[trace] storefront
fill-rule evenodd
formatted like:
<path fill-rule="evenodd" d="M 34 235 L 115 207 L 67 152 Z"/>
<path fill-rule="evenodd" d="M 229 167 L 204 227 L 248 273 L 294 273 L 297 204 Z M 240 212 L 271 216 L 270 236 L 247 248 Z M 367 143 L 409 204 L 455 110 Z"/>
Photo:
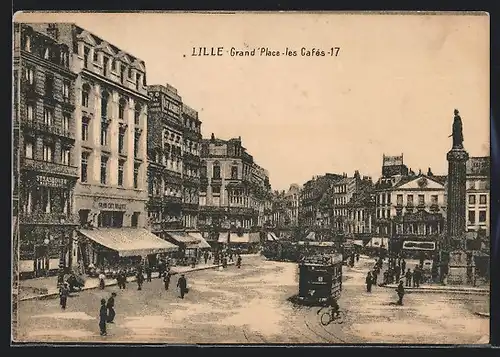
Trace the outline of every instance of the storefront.
<path fill-rule="evenodd" d="M 234 233 L 229 233 L 225 232 L 219 234 L 218 242 L 222 244 L 227 246 L 231 249 L 236 249 L 243 253 L 254 253 L 258 252 L 259 247 L 260 243 L 260 233 L 240 233 L 242 234 Z"/>
<path fill-rule="evenodd" d="M 178 247 L 170 243 L 159 238 L 145 229 L 139 228 L 91 228 L 91 229 L 79 229 L 79 244 L 83 263 L 86 268 L 93 266 L 97 268 L 118 269 L 134 266 L 142 263 L 148 259 L 153 259 L 159 254 L 169 253 L 177 251 Z"/>

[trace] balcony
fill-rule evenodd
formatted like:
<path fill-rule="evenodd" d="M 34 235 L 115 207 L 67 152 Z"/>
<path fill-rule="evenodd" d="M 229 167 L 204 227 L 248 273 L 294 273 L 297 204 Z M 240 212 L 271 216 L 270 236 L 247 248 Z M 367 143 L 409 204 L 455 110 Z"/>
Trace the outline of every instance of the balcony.
<path fill-rule="evenodd" d="M 184 162 L 188 164 L 199 165 L 200 163 L 200 157 L 191 153 L 187 152 L 184 152 L 183 158 Z"/>
<path fill-rule="evenodd" d="M 42 173 L 55 174 L 63 176 L 67 176 L 77 178 L 79 177 L 79 171 L 77 167 L 59 164 L 51 162 L 44 161 L 27 158 L 23 158 L 21 169 L 25 170 L 29 170 Z"/>
<path fill-rule="evenodd" d="M 222 185 L 222 179 L 220 178 L 216 178 L 212 177 L 211 180 L 211 185 L 220 185 L 218 186 Z"/>
<path fill-rule="evenodd" d="M 199 209 L 199 204 L 197 203 L 189 203 L 184 202 L 182 205 L 183 210 L 196 211 L 200 210 Z"/>
<path fill-rule="evenodd" d="M 200 184 L 200 179 L 197 177 L 188 176 L 184 176 L 183 179 L 183 181 L 184 185 L 195 186 L 199 186 Z"/>
<path fill-rule="evenodd" d="M 163 203 L 170 204 L 178 204 L 182 203 L 182 197 L 172 196 L 164 196 L 163 199 Z"/>
<path fill-rule="evenodd" d="M 75 226 L 79 225 L 79 215 L 74 215 L 62 213 L 49 213 L 38 212 L 34 213 L 20 213 L 20 223 L 28 225 L 46 225 L 69 226 Z"/>
<path fill-rule="evenodd" d="M 33 130 L 39 132 L 52 134 L 60 137 L 67 138 L 74 140 L 76 136 L 72 132 L 56 126 L 43 123 L 35 121 L 25 121 L 20 124 L 25 129 Z"/>

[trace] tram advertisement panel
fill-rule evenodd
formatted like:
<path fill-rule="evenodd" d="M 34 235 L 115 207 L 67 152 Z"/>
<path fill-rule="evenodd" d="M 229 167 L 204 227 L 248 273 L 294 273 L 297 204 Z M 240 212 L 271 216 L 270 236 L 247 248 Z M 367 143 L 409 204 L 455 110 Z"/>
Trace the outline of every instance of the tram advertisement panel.
<path fill-rule="evenodd" d="M 311 265 L 302 265 L 299 269 L 300 278 L 299 279 L 299 296 L 308 299 L 325 299 L 331 296 L 333 275 L 332 267 L 323 267 Z"/>

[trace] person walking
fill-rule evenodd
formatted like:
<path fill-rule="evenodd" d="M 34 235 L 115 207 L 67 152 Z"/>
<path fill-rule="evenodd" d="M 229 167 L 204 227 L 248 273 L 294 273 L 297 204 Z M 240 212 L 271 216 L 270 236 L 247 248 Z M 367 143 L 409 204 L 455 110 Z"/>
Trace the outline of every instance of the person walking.
<path fill-rule="evenodd" d="M 152 270 L 150 266 L 148 264 L 146 267 L 146 272 L 147 282 L 151 282 L 152 280 Z"/>
<path fill-rule="evenodd" d="M 204 255 L 204 259 L 205 265 L 206 265 L 208 261 L 209 255 L 208 251 L 205 251 Z"/>
<path fill-rule="evenodd" d="M 406 262 L 404 258 L 402 258 L 401 263 L 401 272 L 405 272 L 406 270 Z"/>
<path fill-rule="evenodd" d="M 403 305 L 403 298 L 405 293 L 405 289 L 402 280 L 400 280 L 398 287 L 397 286 L 396 291 L 398 296 L 398 300 L 397 304 L 399 305 Z"/>
<path fill-rule="evenodd" d="M 367 292 L 371 293 L 372 283 L 373 285 L 373 280 L 372 273 L 369 271 L 367 274 L 365 281 L 366 285 Z"/>
<path fill-rule="evenodd" d="M 106 328 L 106 324 L 108 316 L 107 312 L 106 301 L 105 299 L 101 299 L 101 304 L 99 316 L 99 321 L 100 335 L 102 336 L 106 336 L 107 334 Z"/>
<path fill-rule="evenodd" d="M 395 280 L 398 282 L 400 280 L 401 274 L 401 267 L 399 265 L 395 265 L 394 271 L 395 275 Z"/>
<path fill-rule="evenodd" d="M 103 272 L 100 272 L 99 277 L 99 286 L 102 291 L 105 287 L 105 276 Z"/>
<path fill-rule="evenodd" d="M 373 285 L 377 285 L 378 276 L 379 272 L 378 268 L 375 268 L 372 273 L 372 277 L 373 281 L 372 283 Z"/>
<path fill-rule="evenodd" d="M 359 262 L 360 256 L 359 252 L 357 253 L 356 254 L 356 262 Z"/>
<path fill-rule="evenodd" d="M 116 314 L 114 308 L 115 304 L 115 300 L 116 294 L 117 293 L 113 292 L 107 302 L 106 306 L 108 315 L 107 322 L 108 323 L 114 323 L 114 319 Z"/>
<path fill-rule="evenodd" d="M 240 254 L 238 254 L 237 259 L 237 268 L 241 268 L 242 258 Z"/>
<path fill-rule="evenodd" d="M 142 286 L 144 281 L 144 278 L 142 270 L 138 270 L 136 277 L 138 288 L 137 290 L 142 290 Z"/>
<path fill-rule="evenodd" d="M 171 278 L 171 274 L 169 270 L 168 270 L 164 273 L 163 277 L 164 287 L 166 291 L 167 289 L 168 291 Z"/>
<path fill-rule="evenodd" d="M 422 272 L 419 266 L 417 266 L 414 268 L 413 277 L 413 287 L 419 288 L 421 279 L 422 273 Z"/>
<path fill-rule="evenodd" d="M 180 296 L 183 300 L 186 292 L 187 285 L 187 281 L 183 273 L 179 278 L 177 284 L 177 288 L 178 286 L 180 292 Z"/>
<path fill-rule="evenodd" d="M 407 270 L 405 275 L 406 281 L 406 287 L 411 287 L 412 275 L 412 273 L 409 267 L 408 270 Z"/>
<path fill-rule="evenodd" d="M 66 283 L 62 284 L 61 284 L 59 291 L 60 303 L 61 308 L 64 310 L 65 310 L 67 302 L 67 299 L 69 295 L 69 291 L 68 284 Z"/>

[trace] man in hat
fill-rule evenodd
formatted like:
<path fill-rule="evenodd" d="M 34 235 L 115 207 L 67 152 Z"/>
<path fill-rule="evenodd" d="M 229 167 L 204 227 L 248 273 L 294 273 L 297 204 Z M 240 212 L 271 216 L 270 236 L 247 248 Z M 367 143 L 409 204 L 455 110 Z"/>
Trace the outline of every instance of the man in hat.
<path fill-rule="evenodd" d="M 101 304 L 99 316 L 100 316 L 99 322 L 100 334 L 101 336 L 105 336 L 107 335 L 106 326 L 106 322 L 108 317 L 106 305 L 106 301 L 105 299 L 101 299 Z"/>
<path fill-rule="evenodd" d="M 180 293 L 180 297 L 183 299 L 186 292 L 187 286 L 187 281 L 183 273 L 179 278 L 178 281 L 177 286 L 179 289 Z"/>
<path fill-rule="evenodd" d="M 110 323 L 114 323 L 114 319 L 116 314 L 114 309 L 116 293 L 114 292 L 113 292 L 108 300 L 106 305 L 108 312 L 108 317 L 107 322 Z"/>
<path fill-rule="evenodd" d="M 60 301 L 60 305 L 63 310 L 66 308 L 67 300 L 67 299 L 69 295 L 69 291 L 68 284 L 66 283 L 62 283 L 64 284 L 61 284 L 59 292 Z"/>

